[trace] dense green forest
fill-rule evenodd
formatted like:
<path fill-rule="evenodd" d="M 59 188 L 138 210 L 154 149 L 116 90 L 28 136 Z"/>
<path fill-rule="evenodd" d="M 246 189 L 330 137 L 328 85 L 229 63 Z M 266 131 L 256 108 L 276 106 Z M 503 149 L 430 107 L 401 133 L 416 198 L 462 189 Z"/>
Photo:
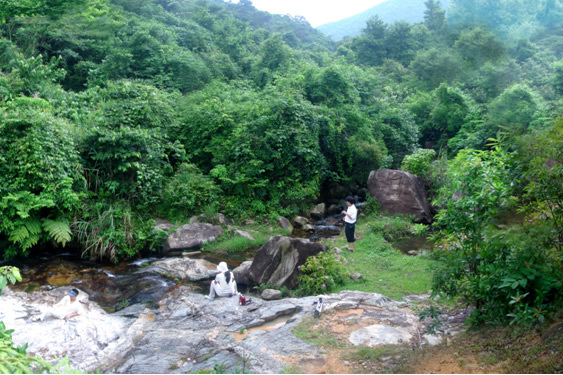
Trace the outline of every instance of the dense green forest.
<path fill-rule="evenodd" d="M 361 35 L 336 44 L 311 27 L 304 19 L 261 13 L 247 0 L 235 4 L 212 0 L 0 0 L 0 250 L 5 258 L 28 254 L 36 247 L 68 246 L 90 256 L 116 261 L 162 245 L 162 233 L 153 230 L 155 218 L 182 220 L 200 212 L 221 212 L 238 219 L 257 217 L 269 220 L 303 211 L 335 188 L 352 193 L 365 184 L 370 170 L 383 167 L 413 170 L 424 178 L 440 210 L 435 227 L 441 230 L 443 268 L 435 270 L 435 291 L 464 297 L 482 309 L 485 321 L 497 319 L 499 310 L 519 321 L 542 319 L 562 289 L 563 201 L 563 122 L 561 118 L 563 83 L 563 6 L 559 0 L 526 1 L 451 0 L 447 16 L 437 0 L 426 0 L 422 23 L 385 23 L 376 17 L 369 20 Z M 495 221 L 502 212 L 520 212 L 527 217 L 520 230 L 499 232 Z"/>

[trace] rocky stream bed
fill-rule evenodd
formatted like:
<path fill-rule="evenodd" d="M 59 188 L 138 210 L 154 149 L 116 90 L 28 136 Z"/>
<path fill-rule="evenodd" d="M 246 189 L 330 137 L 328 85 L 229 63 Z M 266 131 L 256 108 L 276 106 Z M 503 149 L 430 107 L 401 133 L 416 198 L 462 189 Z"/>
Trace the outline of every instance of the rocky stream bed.
<path fill-rule="evenodd" d="M 333 356 L 323 348 L 309 343 L 297 337 L 293 330 L 305 319 L 311 319 L 317 297 L 291 298 L 269 301 L 254 296 L 250 305 L 239 306 L 237 297 L 220 298 L 210 301 L 204 298 L 207 286 L 205 282 L 198 284 L 186 280 L 210 280 L 214 274 L 213 264 L 203 259 L 168 258 L 150 261 L 148 265 L 118 276 L 106 270 L 81 269 L 82 275 L 101 274 L 121 285 L 126 281 L 131 285 L 132 293 L 125 308 L 104 310 L 99 302 L 102 293 L 92 295 L 80 287 L 80 281 L 74 275 L 71 279 L 84 297 L 84 313 L 70 320 L 49 320 L 34 322 L 30 318 L 37 314 L 39 310 L 58 301 L 72 286 L 42 286 L 31 292 L 6 288 L 0 299 L 0 318 L 8 329 L 14 329 L 13 340 L 18 345 L 29 344 L 28 351 L 48 359 L 68 355 L 73 368 L 86 372 L 97 371 L 115 373 L 191 373 L 219 367 L 226 372 L 279 373 L 291 368 L 301 372 L 318 373 L 335 371 Z M 323 323 L 351 345 L 375 347 L 387 344 L 425 345 L 438 343 L 440 338 L 425 334 L 425 323 L 420 321 L 411 307 L 428 296 L 416 296 L 403 302 L 393 301 L 379 294 L 349 291 L 324 296 Z M 446 330 L 454 335 L 461 330 L 468 312 L 464 310 L 446 319 Z M 341 365 L 338 372 L 356 372 L 353 368 Z M 187 281 L 177 283 L 169 280 L 180 276 Z M 152 280 L 152 284 L 138 284 L 135 280 Z"/>

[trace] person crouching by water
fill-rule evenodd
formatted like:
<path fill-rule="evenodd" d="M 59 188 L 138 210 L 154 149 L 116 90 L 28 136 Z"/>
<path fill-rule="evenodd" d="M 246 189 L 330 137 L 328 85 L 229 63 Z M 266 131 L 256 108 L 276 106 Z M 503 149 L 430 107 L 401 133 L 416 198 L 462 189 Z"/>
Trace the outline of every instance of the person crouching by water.
<path fill-rule="evenodd" d="M 83 310 L 80 302 L 78 299 L 79 290 L 72 288 L 68 293 L 68 295 L 64 296 L 60 301 L 51 307 L 42 312 L 42 313 L 37 319 L 42 321 L 49 317 L 52 317 L 58 319 L 69 319 L 80 314 Z"/>
<path fill-rule="evenodd" d="M 214 299 L 216 295 L 220 297 L 231 297 L 234 295 L 238 294 L 237 285 L 234 276 L 232 272 L 228 270 L 227 264 L 224 262 L 220 262 L 216 269 L 221 272 L 216 275 L 215 280 L 211 283 L 209 295 L 205 297 L 210 300 Z"/>
<path fill-rule="evenodd" d="M 355 205 L 355 201 L 353 197 L 349 196 L 345 198 L 346 204 L 348 207 L 346 211 L 340 212 L 345 215 L 343 219 L 345 222 L 345 232 L 348 243 L 346 247 L 349 251 L 353 252 L 355 249 L 355 225 L 357 217 L 357 209 Z"/>

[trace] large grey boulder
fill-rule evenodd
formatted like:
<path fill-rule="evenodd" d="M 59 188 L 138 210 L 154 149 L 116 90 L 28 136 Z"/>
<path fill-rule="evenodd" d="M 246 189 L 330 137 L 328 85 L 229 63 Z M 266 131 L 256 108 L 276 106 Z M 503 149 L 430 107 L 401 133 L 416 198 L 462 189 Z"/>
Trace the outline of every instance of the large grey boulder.
<path fill-rule="evenodd" d="M 242 284 L 249 285 L 250 283 L 249 274 L 249 270 L 252 263 L 252 260 L 248 261 L 245 261 L 242 263 L 232 271 L 236 280 L 237 284 Z"/>
<path fill-rule="evenodd" d="M 318 220 L 323 218 L 325 214 L 326 210 L 326 206 L 325 203 L 320 203 L 311 208 L 309 212 L 309 216 L 313 219 L 317 219 Z"/>
<path fill-rule="evenodd" d="M 300 216 L 296 216 L 293 220 L 293 224 L 295 228 L 301 228 L 308 224 L 309 224 L 309 220 L 307 218 Z"/>
<path fill-rule="evenodd" d="M 293 229 L 293 227 L 287 218 L 279 216 L 278 224 L 281 228 L 285 229 L 287 229 L 291 232 Z"/>
<path fill-rule="evenodd" d="M 386 169 L 379 169 L 370 173 L 367 184 L 369 189 L 370 195 L 376 199 L 382 210 L 394 214 L 407 214 L 414 215 L 417 222 L 428 224 L 432 222 L 432 216 L 425 189 L 423 184 L 419 177 L 403 171 Z"/>
<path fill-rule="evenodd" d="M 167 231 L 173 228 L 175 226 L 169 222 L 169 221 L 161 219 L 157 219 L 155 223 L 154 229 L 156 230 L 159 229 Z"/>
<path fill-rule="evenodd" d="M 166 256 L 169 253 L 175 253 L 183 250 L 196 249 L 201 247 L 204 243 L 212 241 L 219 237 L 222 233 L 221 227 L 205 223 L 195 223 L 191 224 L 187 224 L 180 227 L 170 234 L 164 246 L 163 252 Z"/>
<path fill-rule="evenodd" d="M 138 273 L 154 273 L 169 277 L 181 279 L 186 279 L 192 281 L 197 281 L 206 280 L 212 278 L 220 272 L 216 270 L 217 265 L 203 259 L 180 258 L 175 257 L 152 262 L 151 265 L 138 271 Z"/>
<path fill-rule="evenodd" d="M 282 294 L 281 291 L 274 289 L 265 289 L 261 294 L 261 298 L 265 300 L 277 300 L 282 298 Z"/>
<path fill-rule="evenodd" d="M 295 287 L 297 283 L 298 271 L 297 267 L 305 263 L 306 259 L 328 249 L 328 247 L 324 245 L 306 240 L 280 236 L 275 236 L 262 246 L 256 255 L 249 270 L 249 280 L 255 284 L 269 284 L 291 288 Z"/>

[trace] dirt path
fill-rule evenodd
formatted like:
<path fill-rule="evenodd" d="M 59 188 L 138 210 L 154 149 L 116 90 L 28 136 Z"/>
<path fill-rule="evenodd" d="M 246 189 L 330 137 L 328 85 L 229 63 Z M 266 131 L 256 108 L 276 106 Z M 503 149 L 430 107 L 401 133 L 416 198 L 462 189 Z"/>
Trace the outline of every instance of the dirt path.
<path fill-rule="evenodd" d="M 309 319 L 304 321 L 301 334 L 306 341 L 313 343 L 324 349 L 325 359 L 309 360 L 305 357 L 295 358 L 284 358 L 299 373 L 319 374 L 366 373 L 473 374 L 514 373 L 561 373 L 563 369 L 563 318 L 541 329 L 518 329 L 514 327 L 485 327 L 475 330 L 463 332 L 445 342 L 435 346 L 421 346 L 411 343 L 400 345 L 383 345 L 375 347 L 353 346 L 348 339 L 352 332 L 378 322 L 369 317 L 369 306 L 361 308 L 326 312 L 321 319 Z"/>

